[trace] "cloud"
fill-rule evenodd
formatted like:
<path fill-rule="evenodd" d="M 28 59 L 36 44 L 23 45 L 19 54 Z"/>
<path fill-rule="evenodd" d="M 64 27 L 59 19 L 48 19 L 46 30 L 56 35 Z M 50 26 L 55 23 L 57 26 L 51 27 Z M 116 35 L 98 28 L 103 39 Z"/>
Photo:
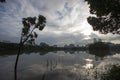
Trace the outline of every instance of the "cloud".
<path fill-rule="evenodd" d="M 52 44 L 65 44 L 70 43 L 83 44 L 87 42 L 88 43 L 92 40 L 89 40 L 95 37 L 97 38 L 99 37 L 106 40 L 114 42 L 120 37 L 116 36 L 115 36 L 114 40 L 109 37 L 110 35 L 104 36 L 100 34 L 93 31 L 92 28 L 87 22 L 86 18 L 90 15 L 89 13 L 89 9 L 87 5 L 84 1 L 85 0 L 9 0 L 5 3 L 0 3 L 0 40 L 9 40 L 14 42 L 18 42 L 21 32 L 22 24 L 21 22 L 22 18 L 30 16 L 36 16 L 40 14 L 45 16 L 47 19 L 47 23 L 45 28 L 42 32 L 38 31 L 39 37 L 36 41 L 39 43 L 42 41 L 42 42 L 46 42 Z"/>
<path fill-rule="evenodd" d="M 71 34 L 64 32 L 63 34 L 63 31 L 61 35 L 61 33 L 51 32 L 47 32 L 47 35 L 46 33 L 45 35 L 46 31 L 45 33 L 39 34 L 39 38 L 35 41 L 38 43 L 43 42 L 47 42 L 49 44 L 53 44 L 51 45 L 58 44 L 61 46 L 64 46 L 64 44 L 71 44 L 69 43 L 78 44 L 83 43 L 84 39 L 83 41 L 84 37 L 81 33 L 81 35 L 77 35 Z M 58 31 L 57 30 L 57 32 L 58 32 Z"/>

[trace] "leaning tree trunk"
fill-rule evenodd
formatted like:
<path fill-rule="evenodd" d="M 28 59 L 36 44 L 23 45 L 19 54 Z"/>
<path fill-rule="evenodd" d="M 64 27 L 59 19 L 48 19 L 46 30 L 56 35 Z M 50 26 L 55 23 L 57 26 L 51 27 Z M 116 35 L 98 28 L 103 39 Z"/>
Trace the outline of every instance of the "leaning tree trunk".
<path fill-rule="evenodd" d="M 17 80 L 17 67 L 20 54 L 21 48 L 22 48 L 22 44 L 20 42 L 17 55 L 15 62 L 14 71 L 14 80 Z"/>

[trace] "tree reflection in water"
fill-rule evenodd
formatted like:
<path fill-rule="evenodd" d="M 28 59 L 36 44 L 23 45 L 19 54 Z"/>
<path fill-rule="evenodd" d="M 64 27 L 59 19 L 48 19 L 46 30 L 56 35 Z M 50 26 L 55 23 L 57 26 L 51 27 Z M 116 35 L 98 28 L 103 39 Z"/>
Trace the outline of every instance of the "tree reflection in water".
<path fill-rule="evenodd" d="M 80 80 L 86 79 L 91 80 L 96 80 L 92 77 L 94 76 L 97 78 L 99 78 L 95 76 L 95 74 L 99 75 L 99 73 L 104 67 L 100 65 L 105 65 L 111 61 L 110 65 L 113 61 L 113 63 L 119 62 L 120 60 L 119 54 L 115 56 L 109 55 L 111 53 L 107 53 L 107 55 L 104 51 L 105 54 L 101 56 L 100 54 L 101 54 L 99 50 L 99 56 L 97 55 L 95 55 L 95 53 L 97 54 L 98 51 L 97 51 L 93 54 L 86 51 L 67 51 L 66 53 L 63 51 L 58 51 L 50 52 L 44 51 L 46 52 L 25 52 L 21 53 L 21 55 L 20 64 L 24 64 L 22 65 L 18 65 L 20 66 L 18 69 L 20 75 L 19 79 L 26 80 L 43 80 L 41 79 L 48 80 L 54 80 L 58 79 L 67 80 L 75 80 L 73 79 Z M 13 65 L 10 63 L 14 62 L 14 59 L 13 59 L 16 52 L 9 52 L 11 51 L 7 52 L 1 53 L 0 62 L 0 70 L 4 70 L 1 72 L 0 71 L 0 75 L 6 74 L 9 76 L 11 76 L 12 72 L 6 72 L 11 70 L 9 69 L 12 69 Z M 12 77 L 11 79 L 7 79 L 7 77 L 3 76 L 2 75 L 2 79 L 0 76 L 0 80 L 12 80 Z M 96 62 L 96 57 L 98 58 Z M 109 65 L 105 67 L 110 67 Z M 10 68 L 5 68 L 8 67 Z M 101 59 L 102 57 L 102 61 Z M 23 61 L 24 59 L 24 63 Z M 5 57 L 2 57 L 3 56 Z M 7 57 L 8 56 L 10 57 Z M 9 73 L 11 74 L 8 74 Z"/>

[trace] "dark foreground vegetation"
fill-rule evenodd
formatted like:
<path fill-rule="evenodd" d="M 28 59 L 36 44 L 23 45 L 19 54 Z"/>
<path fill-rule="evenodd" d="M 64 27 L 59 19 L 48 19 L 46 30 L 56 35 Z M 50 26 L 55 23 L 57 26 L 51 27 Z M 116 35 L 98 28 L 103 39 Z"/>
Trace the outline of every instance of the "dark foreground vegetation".
<path fill-rule="evenodd" d="M 112 65 L 110 69 L 105 73 L 102 74 L 101 77 L 102 80 L 120 80 L 120 65 L 119 64 L 117 65 Z"/>

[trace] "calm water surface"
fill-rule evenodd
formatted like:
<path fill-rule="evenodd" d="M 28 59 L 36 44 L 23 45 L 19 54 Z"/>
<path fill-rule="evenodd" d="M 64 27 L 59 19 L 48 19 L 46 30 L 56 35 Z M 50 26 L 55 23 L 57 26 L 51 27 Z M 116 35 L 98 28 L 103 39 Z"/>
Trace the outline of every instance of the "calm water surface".
<path fill-rule="evenodd" d="M 45 54 L 46 53 L 40 52 L 34 53 L 30 53 L 28 54 L 24 53 L 21 55 L 20 55 L 18 67 L 18 80 L 54 80 L 79 80 L 80 78 L 83 79 L 87 77 L 88 79 L 92 79 L 94 69 L 97 69 L 102 72 L 103 70 L 104 72 L 105 67 L 107 67 L 111 64 L 120 64 L 120 55 L 119 53 L 115 53 L 111 55 L 107 55 L 103 57 L 99 57 L 92 54 L 88 54 L 90 53 L 86 51 L 72 52 L 56 51 L 58 52 L 49 52 Z M 9 55 L 5 54 L 7 55 L 1 55 L 0 58 L 0 80 L 13 80 L 14 75 L 13 77 L 14 71 L 13 71 L 16 55 Z M 91 74 L 90 72 L 91 70 Z"/>

